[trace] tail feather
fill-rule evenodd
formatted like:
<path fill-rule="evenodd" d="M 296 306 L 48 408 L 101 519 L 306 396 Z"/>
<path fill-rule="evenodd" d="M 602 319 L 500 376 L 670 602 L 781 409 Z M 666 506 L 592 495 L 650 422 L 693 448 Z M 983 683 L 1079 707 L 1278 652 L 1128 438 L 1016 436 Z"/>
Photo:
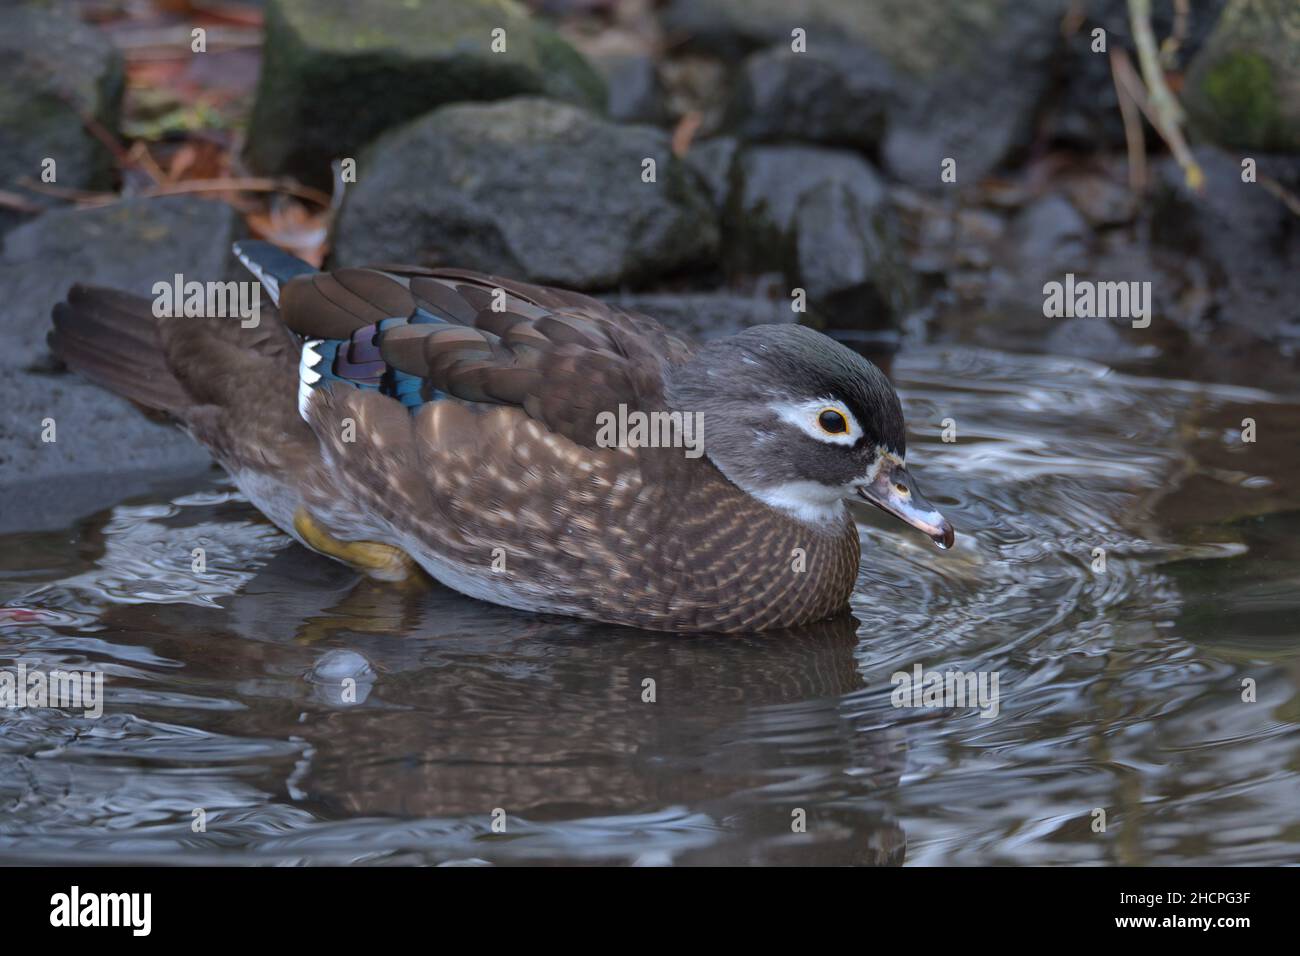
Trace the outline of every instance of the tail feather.
<path fill-rule="evenodd" d="M 78 285 L 73 286 L 66 301 L 56 305 L 53 314 L 54 328 L 49 338 L 51 348 L 68 366 L 96 384 L 148 408 L 175 415 L 194 401 L 169 367 L 153 314 L 151 300 L 110 289 Z"/>

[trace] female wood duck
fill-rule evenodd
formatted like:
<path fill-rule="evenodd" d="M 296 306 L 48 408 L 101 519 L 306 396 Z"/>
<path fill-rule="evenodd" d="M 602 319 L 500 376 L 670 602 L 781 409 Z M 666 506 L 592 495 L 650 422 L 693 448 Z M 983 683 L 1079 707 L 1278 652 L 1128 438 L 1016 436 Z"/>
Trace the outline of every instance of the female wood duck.
<path fill-rule="evenodd" d="M 695 348 L 650 319 L 579 294 L 462 270 L 389 266 L 321 272 L 263 242 L 243 242 L 235 250 L 279 309 L 251 328 L 234 319 L 156 318 L 150 299 L 77 285 L 55 310 L 51 345 L 71 368 L 120 395 L 173 417 L 227 469 L 242 492 L 279 527 L 308 547 L 381 578 L 400 579 L 418 567 L 463 594 L 512 607 L 669 631 L 753 631 L 802 625 L 843 611 L 856 581 L 861 545 L 843 498 L 858 495 L 949 547 L 954 530 L 917 490 L 904 465 L 904 421 L 896 392 L 876 366 L 821 334 L 797 325 L 759 326 Z M 622 423 L 649 418 L 654 436 L 673 438 L 687 419 L 702 422 L 701 445 L 646 440 L 644 427 L 610 441 L 614 417 Z"/>

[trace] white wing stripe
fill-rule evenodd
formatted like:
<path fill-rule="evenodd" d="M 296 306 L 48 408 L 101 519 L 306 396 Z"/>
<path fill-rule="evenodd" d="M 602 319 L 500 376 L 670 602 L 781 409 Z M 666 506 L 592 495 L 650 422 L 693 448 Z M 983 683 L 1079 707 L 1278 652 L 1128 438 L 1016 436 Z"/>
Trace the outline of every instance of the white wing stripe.
<path fill-rule="evenodd" d="M 307 412 L 314 385 L 321 379 L 321 374 L 313 369 L 321 360 L 321 356 L 315 349 L 322 343 L 324 339 L 309 339 L 304 341 L 300 358 L 299 369 L 298 408 L 301 417 L 305 420 L 309 417 Z"/>

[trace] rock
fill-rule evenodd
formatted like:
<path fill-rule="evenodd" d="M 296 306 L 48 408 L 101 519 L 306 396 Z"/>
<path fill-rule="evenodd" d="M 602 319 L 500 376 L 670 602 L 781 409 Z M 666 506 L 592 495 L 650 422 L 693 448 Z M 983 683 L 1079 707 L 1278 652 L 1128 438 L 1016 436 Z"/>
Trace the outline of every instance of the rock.
<path fill-rule="evenodd" d="M 694 170 L 704 183 L 712 200 L 715 209 L 720 216 L 726 208 L 731 192 L 731 177 L 734 159 L 737 154 L 738 142 L 734 137 L 721 136 L 692 144 L 683 158 L 686 164 Z"/>
<path fill-rule="evenodd" d="M 233 209 L 224 203 L 182 196 L 136 199 L 92 209 L 67 208 L 49 213 L 7 235 L 0 249 L 0 285 L 6 292 L 2 309 L 7 347 L 0 356 L 0 366 L 19 369 L 40 361 L 46 354 L 45 343 L 52 306 L 63 299 L 73 282 L 106 286 L 141 295 L 151 295 L 152 284 L 177 272 L 201 280 L 225 278 L 233 269 L 230 245 L 240 235 L 241 219 Z"/>
<path fill-rule="evenodd" d="M 740 137 L 750 141 L 788 140 L 855 147 L 872 153 L 877 150 L 884 134 L 888 108 L 898 99 L 898 81 L 885 61 L 865 48 L 844 43 L 818 43 L 805 53 L 795 53 L 785 44 L 749 56 L 745 64 L 729 109 L 728 124 Z"/>
<path fill-rule="evenodd" d="M 334 248 L 337 265 L 399 260 L 462 266 L 570 288 L 599 289 L 640 282 L 685 269 L 711 266 L 717 254 L 718 226 L 704 187 L 690 167 L 673 156 L 667 132 L 644 126 L 618 126 L 575 107 L 548 100 L 524 98 L 493 104 L 447 106 L 384 137 L 362 157 L 360 182 L 347 195 L 340 214 Z M 643 161 L 648 158 L 656 161 L 656 182 L 643 182 Z"/>
<path fill-rule="evenodd" d="M 782 270 L 793 273 L 795 226 L 801 197 L 815 187 L 827 182 L 842 182 L 870 208 L 884 203 L 886 194 L 883 182 L 867 161 L 854 153 L 811 146 L 779 145 L 751 147 L 743 151 L 735 162 L 733 189 L 727 212 L 726 229 L 728 234 L 727 251 L 732 268 L 743 271 Z"/>
<path fill-rule="evenodd" d="M 959 331 L 964 341 L 992 348 L 1046 350 L 1111 362 L 1123 362 L 1156 354 L 1163 343 L 1184 337 L 1189 305 L 1179 278 L 1139 229 L 1095 229 L 1066 197 L 1068 180 L 1020 209 L 994 250 L 992 267 L 961 317 L 969 326 Z M 1048 282 L 1068 286 L 1071 274 L 1082 289 L 1084 283 L 1137 283 L 1142 304 L 1151 310 L 1149 327 L 1134 329 L 1134 306 L 1125 314 L 1102 316 L 1048 314 Z"/>
<path fill-rule="evenodd" d="M 869 164 L 858 154 L 812 146 L 764 146 L 747 148 L 735 163 L 734 190 L 727 214 L 728 253 L 733 271 L 782 270 L 790 284 L 806 290 L 814 324 L 848 328 L 875 328 L 894 325 L 911 303 L 912 281 L 898 251 L 897 231 L 882 180 Z"/>
<path fill-rule="evenodd" d="M 735 57 L 761 46 L 779 45 L 790 51 L 792 29 L 806 30 L 807 53 L 794 54 L 785 66 L 794 71 L 800 56 L 823 56 L 847 43 L 859 47 L 862 61 L 888 64 L 891 73 L 863 73 L 863 89 L 892 75 L 893 79 L 881 155 L 888 172 L 910 184 L 938 189 L 940 165 L 945 158 L 957 159 L 959 183 L 980 179 L 1029 143 L 1035 116 L 1050 90 L 1052 58 L 1060 46 L 1060 24 L 1069 0 L 1031 0 L 1014 4 L 996 0 L 945 0 L 923 4 L 909 0 L 878 0 L 870 5 L 857 0 L 674 0 L 663 13 L 665 29 L 687 44 Z M 861 88 L 837 88 L 818 78 L 788 95 L 823 89 L 829 101 L 802 104 L 803 110 L 814 109 L 827 125 L 840 113 L 863 109 Z M 793 119 L 759 118 L 760 125 L 805 122 L 800 116 Z M 839 53 L 841 69 L 853 59 L 851 53 Z M 779 99 L 788 94 L 774 89 L 771 95 Z M 772 52 L 773 63 L 786 55 Z"/>
<path fill-rule="evenodd" d="M 1053 354 L 1074 356 L 1105 364 L 1113 364 L 1135 361 L 1148 354 L 1126 339 L 1115 323 L 1092 318 L 1075 317 L 1056 320 L 1056 324 L 1050 326 L 1043 344 L 1043 351 Z"/>
<path fill-rule="evenodd" d="M 973 294 L 980 304 L 979 328 L 971 340 L 986 346 L 998 347 L 999 341 L 1014 349 L 1041 341 L 1064 320 L 1044 316 L 1044 284 L 1054 281 L 1064 281 L 1066 273 L 1074 273 L 1081 278 L 1099 278 L 1092 271 L 1092 252 L 1089 243 L 1091 233 L 1086 220 L 1062 194 L 1053 192 L 1033 200 L 1015 214 L 993 252 L 994 269 L 980 272 L 982 281 L 966 295 Z"/>
<path fill-rule="evenodd" d="M 1109 51 L 1113 49 L 1135 50 L 1130 21 L 1127 0 L 1090 0 L 1079 8 L 1083 16 L 1075 30 L 1066 36 L 1056 64 L 1058 84 L 1049 110 L 1045 111 L 1043 133 L 1047 139 L 1081 151 L 1125 150 L 1126 138 L 1111 71 Z M 1191 6 L 1186 22 L 1187 33 L 1179 47 L 1178 62 L 1187 64 L 1207 38 L 1226 0 L 1200 0 Z M 1152 3 L 1151 27 L 1157 39 L 1162 40 L 1173 33 L 1175 12 L 1173 3 Z M 1161 141 L 1148 122 L 1142 122 L 1145 139 L 1154 150 Z M 1093 51 L 1093 32 L 1097 28 L 1105 31 L 1106 51 Z"/>
<path fill-rule="evenodd" d="M 1076 268 L 1088 256 L 1087 245 L 1090 231 L 1086 220 L 1063 195 L 1050 193 L 1023 208 L 1010 225 L 1009 238 L 1014 247 L 1012 252 L 1019 269 L 1045 278 Z"/>
<path fill-rule="evenodd" d="M 1300 312 L 1300 231 L 1296 231 L 1293 215 L 1259 183 L 1242 183 L 1239 157 L 1208 146 L 1198 146 L 1192 151 L 1205 176 L 1205 190 L 1200 196 L 1187 191 L 1181 169 L 1169 158 L 1154 167 L 1158 178 L 1152 213 L 1152 241 L 1158 247 L 1172 251 L 1177 260 L 1189 267 L 1195 264 L 1205 272 L 1213 297 L 1213 314 L 1218 323 L 1240 327 L 1263 339 L 1282 340 L 1293 336 Z M 1260 156 L 1258 173 L 1285 180 L 1295 177 L 1300 161 Z"/>
<path fill-rule="evenodd" d="M 1123 225 L 1134 220 L 1137 212 L 1137 199 L 1127 186 L 1114 176 L 1098 173 L 1083 171 L 1065 178 L 1061 183 L 1063 190 L 1073 205 L 1094 228 L 1106 228 Z"/>
<path fill-rule="evenodd" d="M 607 101 L 607 112 L 610 118 L 619 122 L 661 125 L 667 122 L 664 94 L 655 60 L 649 55 L 620 55 L 603 56 L 595 59 L 595 65 L 604 78 L 608 92 Z"/>
<path fill-rule="evenodd" d="M 982 208 L 956 208 L 930 200 L 932 204 L 903 210 L 911 219 L 911 232 L 916 238 L 916 247 L 909 264 L 914 271 L 928 275 L 942 275 L 956 270 L 969 269 L 984 270 L 993 265 L 993 255 L 1007 228 L 1006 220 L 998 213 Z M 897 209 L 904 191 L 897 189 L 891 197 Z M 912 202 L 917 194 L 913 194 L 905 201 Z"/>
<path fill-rule="evenodd" d="M 656 294 L 626 295 L 610 301 L 622 308 L 642 312 L 658 320 L 668 328 L 698 341 L 726 336 L 757 324 L 790 324 L 798 318 L 787 302 L 721 293 L 700 293 L 696 294 Z"/>
<path fill-rule="evenodd" d="M 271 0 L 267 3 L 265 57 L 248 137 L 247 160 L 257 171 L 292 174 L 318 187 L 331 181 L 330 162 L 337 157 L 353 157 L 381 132 L 444 104 L 470 100 L 492 100 L 524 94 L 541 94 L 602 108 L 606 95 L 600 77 L 572 47 L 511 0 L 431 0 L 420 5 L 396 0 Z M 505 52 L 493 52 L 494 30 L 504 30 Z"/>
<path fill-rule="evenodd" d="M 914 295 L 913 279 L 902 260 L 897 243 L 897 233 L 887 206 L 871 203 L 844 182 L 829 181 L 812 188 L 801 200 L 795 228 L 798 279 L 808 295 L 815 324 L 835 329 L 881 329 L 894 327 L 912 306 Z"/>
<path fill-rule="evenodd" d="M 180 431 L 151 422 L 131 404 L 69 373 L 55 374 L 45 343 L 52 309 L 74 282 L 103 285 L 150 296 L 153 283 L 178 273 L 199 280 L 226 278 L 234 269 L 228 248 L 239 233 L 240 217 L 227 205 L 186 196 L 144 200 L 131 200 L 98 209 L 54 211 L 7 234 L 0 258 L 0 287 L 6 294 L 0 309 L 0 332 L 7 344 L 0 357 L 0 488 L 5 488 L 6 514 L 33 528 L 17 501 L 26 501 L 34 508 L 67 493 L 66 508 L 45 516 L 57 525 L 76 515 L 104 507 L 165 470 L 196 470 L 209 466 L 208 454 Z M 41 441 L 42 421 L 55 419 L 56 442 Z"/>
<path fill-rule="evenodd" d="M 1051 88 L 1051 62 L 1059 46 L 1059 27 L 1064 5 L 1054 0 L 1031 0 L 1025 3 L 993 4 L 985 2 L 902 5 L 906 10 L 926 12 L 921 41 L 928 56 L 902 78 L 901 107 L 891 112 L 882 152 L 883 165 L 893 176 L 919 187 L 943 188 L 940 173 L 944 159 L 956 159 L 957 183 L 974 183 L 1029 147 L 1035 120 Z"/>
<path fill-rule="evenodd" d="M 0 54 L 6 65 L 0 76 L 0 190 L 13 190 L 39 203 L 48 202 L 38 195 L 26 195 L 14 182 L 24 176 L 40 182 L 46 158 L 55 160 L 55 185 L 77 189 L 110 188 L 113 177 L 113 155 L 87 128 L 78 112 L 82 111 L 111 132 L 117 129 L 124 82 L 122 59 L 104 35 L 79 21 L 72 12 L 28 5 L 0 8 Z M 25 221 L 25 216 L 0 208 L 0 233 Z"/>
<path fill-rule="evenodd" d="M 1292 0 L 1231 0 L 1206 44 L 1190 65 L 1183 99 L 1196 129 L 1215 143 L 1230 148 L 1284 152 L 1300 152 L 1300 6 Z"/>

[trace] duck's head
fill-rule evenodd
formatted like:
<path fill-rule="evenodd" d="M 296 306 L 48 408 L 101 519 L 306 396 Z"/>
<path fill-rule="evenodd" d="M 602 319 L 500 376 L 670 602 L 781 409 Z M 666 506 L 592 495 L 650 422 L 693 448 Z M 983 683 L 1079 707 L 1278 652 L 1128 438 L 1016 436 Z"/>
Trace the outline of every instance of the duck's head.
<path fill-rule="evenodd" d="M 920 493 L 906 467 L 905 426 L 898 395 L 883 373 L 860 355 L 816 331 L 797 325 L 754 326 L 730 337 L 708 343 L 669 374 L 667 394 L 673 409 L 703 413 L 704 451 L 715 466 L 735 485 L 768 505 L 812 524 L 841 519 L 845 498 L 860 497 L 923 532 L 944 549 L 953 545 L 954 528 Z"/>

